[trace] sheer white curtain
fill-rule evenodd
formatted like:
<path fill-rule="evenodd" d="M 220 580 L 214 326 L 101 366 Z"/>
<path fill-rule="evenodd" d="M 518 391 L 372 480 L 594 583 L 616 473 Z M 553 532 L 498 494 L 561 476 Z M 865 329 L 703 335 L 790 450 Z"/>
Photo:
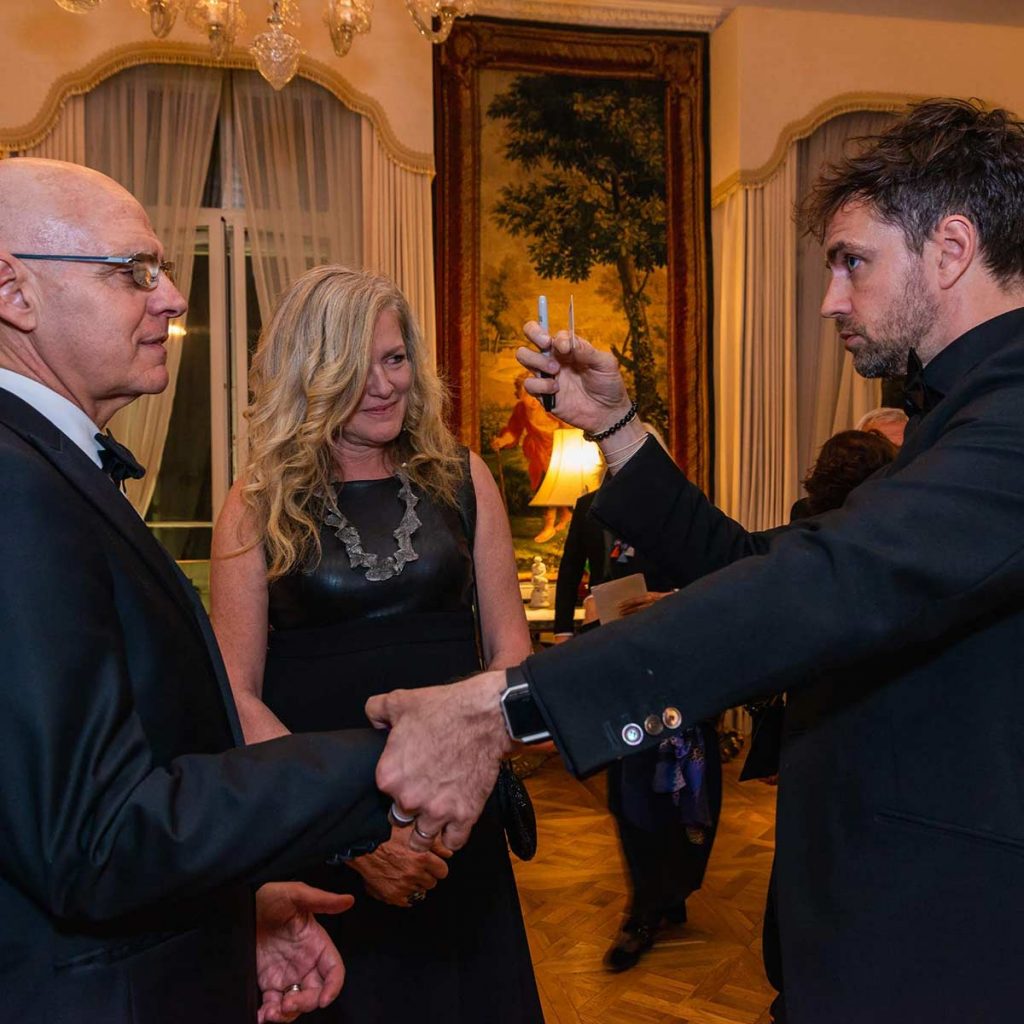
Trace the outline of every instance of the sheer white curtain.
<path fill-rule="evenodd" d="M 39 144 L 26 150 L 19 155 L 59 160 L 81 164 L 86 163 L 85 124 L 85 96 L 70 96 L 65 101 L 61 114 L 50 132 Z"/>
<path fill-rule="evenodd" d="M 166 257 L 176 264 L 176 281 L 183 294 L 189 295 L 194 258 L 197 217 L 209 163 L 222 87 L 222 72 L 210 69 L 174 66 L 150 65 L 127 70 L 105 81 L 84 98 L 85 163 L 119 181 L 142 202 L 165 249 Z M 116 414 L 110 427 L 148 469 L 142 481 L 128 481 L 128 496 L 141 515 L 146 513 L 155 488 L 169 426 L 181 353 L 181 339 L 171 338 L 167 344 L 170 385 L 161 395 L 145 396 Z"/>
<path fill-rule="evenodd" d="M 360 143 L 362 119 L 320 86 L 297 78 L 278 94 L 254 72 L 234 72 L 232 76 L 235 151 L 238 160 L 250 230 L 258 303 L 264 323 L 269 320 L 274 304 L 285 288 L 306 270 L 322 263 L 338 263 L 359 268 L 363 263 L 363 206 Z"/>
<path fill-rule="evenodd" d="M 718 340 L 714 359 L 717 367 L 716 431 L 718 459 L 715 491 L 720 508 L 752 530 L 765 529 L 784 522 L 797 489 L 799 473 L 796 448 L 796 236 L 792 216 L 796 193 L 796 162 L 791 152 L 771 179 L 763 186 L 739 188 L 725 200 Z"/>
<path fill-rule="evenodd" d="M 798 463 L 802 475 L 813 462 L 822 443 L 835 432 L 851 428 L 864 413 L 878 406 L 881 400 L 881 381 L 862 378 L 853 370 L 852 359 L 839 342 L 833 321 L 821 318 L 820 307 L 829 279 L 823 247 L 813 237 L 803 236 L 798 239 L 797 311 L 798 383 Z M 842 157 L 847 140 L 877 133 L 891 123 L 894 115 L 875 112 L 855 112 L 830 119 L 807 138 L 796 143 L 797 173 L 797 194 L 802 197 L 809 191 L 823 166 Z"/>
<path fill-rule="evenodd" d="M 373 124 L 367 119 L 362 119 L 362 185 L 364 200 L 364 267 L 392 278 L 405 294 L 418 321 L 432 358 L 436 352 L 433 251 L 433 219 L 430 175 L 407 169 L 396 162 L 381 143 Z"/>

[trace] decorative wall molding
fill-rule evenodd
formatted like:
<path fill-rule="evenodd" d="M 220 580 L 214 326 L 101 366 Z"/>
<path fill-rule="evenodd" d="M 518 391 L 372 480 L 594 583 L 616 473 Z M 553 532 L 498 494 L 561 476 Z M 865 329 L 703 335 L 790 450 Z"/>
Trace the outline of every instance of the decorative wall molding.
<path fill-rule="evenodd" d="M 68 97 L 87 93 L 107 78 L 125 69 L 149 63 L 256 70 L 255 62 L 246 50 L 236 49 L 224 60 L 215 61 L 203 45 L 165 43 L 154 40 L 124 45 L 111 50 L 82 67 L 65 73 L 53 83 L 39 111 L 31 121 L 13 128 L 0 128 L 0 155 L 27 149 L 39 143 L 53 130 Z M 333 67 L 304 55 L 300 62 L 298 74 L 318 84 L 336 96 L 346 107 L 371 121 L 385 150 L 396 165 L 411 172 L 430 176 L 434 174 L 433 154 L 415 151 L 405 146 L 394 133 L 385 111 L 378 101 L 355 89 Z"/>
<path fill-rule="evenodd" d="M 752 170 L 738 170 L 712 188 L 711 207 L 717 207 L 738 189 L 764 186 L 779 169 L 791 145 L 798 140 L 806 138 L 824 123 L 839 115 L 858 111 L 899 112 L 909 104 L 927 98 L 922 95 L 890 93 L 846 93 L 823 102 L 805 116 L 786 125 L 781 132 L 771 157 L 761 166 Z"/>
<path fill-rule="evenodd" d="M 477 0 L 476 13 L 482 16 L 548 23 L 657 30 L 678 30 L 711 32 L 725 19 L 734 5 L 703 4 L 684 2 L 680 0 L 562 0 L 554 3 L 549 0 Z"/>

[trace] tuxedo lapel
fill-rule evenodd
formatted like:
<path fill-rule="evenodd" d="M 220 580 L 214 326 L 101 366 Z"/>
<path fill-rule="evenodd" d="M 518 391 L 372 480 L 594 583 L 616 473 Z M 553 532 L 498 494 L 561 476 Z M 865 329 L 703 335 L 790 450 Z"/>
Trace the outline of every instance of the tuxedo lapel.
<path fill-rule="evenodd" d="M 166 551 L 153 536 L 131 504 L 112 484 L 111 480 L 68 438 L 49 421 L 21 399 L 0 388 L 0 420 L 32 446 L 46 459 L 113 525 L 180 608 L 184 617 L 206 647 L 220 687 L 236 745 L 243 742 L 236 709 L 217 644 L 204 609 L 191 583 Z"/>

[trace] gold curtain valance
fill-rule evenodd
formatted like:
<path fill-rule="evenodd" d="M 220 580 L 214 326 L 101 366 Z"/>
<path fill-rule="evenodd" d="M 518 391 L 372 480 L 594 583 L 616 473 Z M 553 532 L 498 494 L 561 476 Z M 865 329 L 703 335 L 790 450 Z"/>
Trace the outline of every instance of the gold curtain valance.
<path fill-rule="evenodd" d="M 792 143 L 809 136 L 824 123 L 839 115 L 860 111 L 895 113 L 900 111 L 909 104 L 928 97 L 908 94 L 884 93 L 846 93 L 832 98 L 820 104 L 805 116 L 786 125 L 780 134 L 771 157 L 761 166 L 752 170 L 738 170 L 712 188 L 712 206 L 720 206 L 736 189 L 763 186 L 777 173 Z"/>
<path fill-rule="evenodd" d="M 205 47 L 191 44 L 171 44 L 154 41 L 116 47 L 82 67 L 68 72 L 53 83 L 38 114 L 28 123 L 12 128 L 0 128 L 0 155 L 6 156 L 13 151 L 22 151 L 38 144 L 53 130 L 68 97 L 87 93 L 107 78 L 125 69 L 145 64 L 179 64 L 217 68 L 256 70 L 255 62 L 245 50 L 235 50 L 222 61 L 214 61 Z M 407 148 L 396 136 L 381 105 L 374 99 L 356 90 L 330 66 L 303 55 L 298 74 L 325 88 L 351 110 L 365 117 L 373 124 L 380 142 L 396 165 L 410 172 L 430 176 L 434 173 L 433 156 Z"/>

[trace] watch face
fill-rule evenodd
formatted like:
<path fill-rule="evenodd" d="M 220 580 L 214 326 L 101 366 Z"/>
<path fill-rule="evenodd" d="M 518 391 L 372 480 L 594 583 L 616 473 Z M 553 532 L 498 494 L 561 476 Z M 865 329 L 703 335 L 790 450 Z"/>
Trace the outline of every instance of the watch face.
<path fill-rule="evenodd" d="M 523 743 L 539 742 L 551 737 L 546 724 L 526 684 L 520 684 L 508 688 L 502 695 L 501 701 L 507 727 L 511 737 Z"/>

